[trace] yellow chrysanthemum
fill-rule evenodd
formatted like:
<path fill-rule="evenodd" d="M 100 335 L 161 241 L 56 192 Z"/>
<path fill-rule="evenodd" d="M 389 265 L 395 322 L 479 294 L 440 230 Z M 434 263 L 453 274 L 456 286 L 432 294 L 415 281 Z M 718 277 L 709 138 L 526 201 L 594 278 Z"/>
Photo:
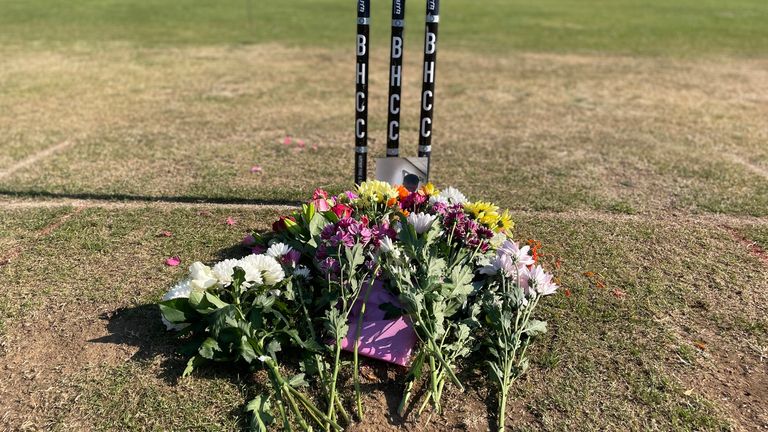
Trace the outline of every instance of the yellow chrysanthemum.
<path fill-rule="evenodd" d="M 511 232 L 514 228 L 515 225 L 508 210 L 505 210 L 499 217 L 495 231 L 498 232 Z"/>
<path fill-rule="evenodd" d="M 464 205 L 465 210 L 483 225 L 497 232 L 508 229 L 512 229 L 513 225 L 509 212 L 507 211 L 500 215 L 498 206 L 487 202 L 477 202 L 473 203 L 468 203 Z"/>
<path fill-rule="evenodd" d="M 430 182 L 422 186 L 421 190 L 423 194 L 427 196 L 431 196 L 439 194 L 439 190 Z"/>
<path fill-rule="evenodd" d="M 362 182 L 357 188 L 357 192 L 362 202 L 367 203 L 385 203 L 391 199 L 396 198 L 398 194 L 397 190 L 387 182 L 373 180 Z"/>

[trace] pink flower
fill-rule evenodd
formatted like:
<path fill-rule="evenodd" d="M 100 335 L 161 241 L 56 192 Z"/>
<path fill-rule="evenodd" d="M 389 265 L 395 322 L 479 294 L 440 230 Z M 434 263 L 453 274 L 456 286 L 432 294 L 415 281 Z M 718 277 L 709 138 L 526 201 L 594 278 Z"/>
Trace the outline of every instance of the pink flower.
<path fill-rule="evenodd" d="M 230 216 L 229 218 L 228 216 L 225 222 L 227 225 L 231 226 L 236 224 L 236 220 Z"/>
<path fill-rule="evenodd" d="M 518 243 L 508 240 L 503 243 L 498 252 L 499 255 L 505 255 L 512 259 L 515 264 L 523 266 L 529 266 L 534 264 L 535 262 L 529 253 L 530 249 L 527 245 L 521 248 L 519 247 Z"/>
<path fill-rule="evenodd" d="M 249 234 L 244 237 L 242 241 L 242 245 L 248 247 L 254 246 L 256 242 L 256 238 L 253 235 Z"/>
<path fill-rule="evenodd" d="M 178 266 L 181 262 L 180 258 L 178 256 L 174 256 L 174 257 L 167 258 L 165 261 L 165 263 L 167 266 L 174 267 Z"/>
<path fill-rule="evenodd" d="M 263 173 L 263 170 L 261 166 L 259 165 L 255 165 L 251 167 L 250 171 L 252 174 L 259 173 L 259 174 Z"/>
<path fill-rule="evenodd" d="M 312 203 L 317 211 L 322 212 L 330 211 L 331 207 L 329 204 L 327 199 L 313 199 Z"/>
<path fill-rule="evenodd" d="M 297 141 L 297 145 L 299 148 L 303 148 L 305 147 L 305 143 L 302 139 L 298 139 Z"/>
<path fill-rule="evenodd" d="M 544 296 L 554 294 L 559 287 L 553 281 L 553 275 L 546 273 L 540 265 L 536 265 L 532 269 L 523 271 L 525 282 L 527 283 L 522 284 L 526 291 L 526 295 L 530 295 L 534 292 L 540 296 Z"/>
<path fill-rule="evenodd" d="M 282 142 L 284 146 L 285 145 L 288 146 L 292 144 L 292 138 L 290 135 L 286 135 Z"/>
<path fill-rule="evenodd" d="M 313 193 L 313 200 L 316 200 L 322 198 L 327 200 L 329 196 L 328 192 L 320 188 L 317 188 Z"/>

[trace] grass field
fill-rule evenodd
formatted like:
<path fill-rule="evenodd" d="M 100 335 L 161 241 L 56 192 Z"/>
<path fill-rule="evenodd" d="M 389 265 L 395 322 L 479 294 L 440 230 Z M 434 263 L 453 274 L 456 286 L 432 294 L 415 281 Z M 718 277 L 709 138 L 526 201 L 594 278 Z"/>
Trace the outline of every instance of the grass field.
<path fill-rule="evenodd" d="M 768 59 L 768 3 L 761 0 L 577 1 L 443 0 L 432 180 L 513 209 L 519 237 L 542 240 L 548 263 L 562 263 L 556 274 L 572 295 L 553 298 L 542 312 L 553 328 L 536 347 L 532 372 L 517 385 L 508 418 L 515 430 L 758 430 L 768 428 Z M 242 403 L 252 395 L 255 378 L 245 370 L 204 372 L 182 381 L 183 360 L 173 354 L 179 344 L 164 332 L 152 305 L 192 260 L 212 261 L 228 254 L 247 230 L 262 229 L 320 185 L 335 191 L 351 185 L 353 9 L 341 0 L 250 1 L 151 0 L 0 0 L 0 276 L 7 283 L 0 299 L 0 430 L 241 430 L 243 425 Z M 482 376 L 465 376 L 472 385 L 466 394 L 447 395 L 456 409 L 427 424 L 390 417 L 387 407 L 402 372 L 369 363 L 366 367 L 391 379 L 368 379 L 366 397 L 371 406 L 383 406 L 361 430 L 488 430 L 490 394 Z M 375 2 L 371 85 L 372 157 L 384 155 L 388 18 L 386 2 Z M 423 4 L 410 2 L 405 71 L 404 134 L 406 153 L 415 154 Z M 280 144 L 287 133 L 308 142 L 305 149 Z M 165 267 L 165 257 L 181 255 L 181 268 Z"/>

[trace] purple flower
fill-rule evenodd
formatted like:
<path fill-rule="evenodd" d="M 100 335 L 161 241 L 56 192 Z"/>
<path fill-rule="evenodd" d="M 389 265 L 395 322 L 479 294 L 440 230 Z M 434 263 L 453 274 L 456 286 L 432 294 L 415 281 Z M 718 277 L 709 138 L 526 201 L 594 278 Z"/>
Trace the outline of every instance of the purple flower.
<path fill-rule="evenodd" d="M 301 253 L 298 250 L 292 249 L 290 251 L 281 257 L 281 261 L 285 264 L 291 265 L 294 266 L 298 263 L 301 257 Z"/>
<path fill-rule="evenodd" d="M 319 262 L 319 267 L 322 272 L 327 275 L 329 274 L 336 275 L 340 270 L 340 266 L 339 262 L 335 258 L 328 257 L 323 260 Z"/>

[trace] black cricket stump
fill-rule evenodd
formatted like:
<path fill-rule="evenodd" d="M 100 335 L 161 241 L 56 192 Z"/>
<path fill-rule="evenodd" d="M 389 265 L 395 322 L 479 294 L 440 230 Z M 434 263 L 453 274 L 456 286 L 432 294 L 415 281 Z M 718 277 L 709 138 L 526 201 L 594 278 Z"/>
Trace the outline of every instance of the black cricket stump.
<path fill-rule="evenodd" d="M 369 54 L 370 0 L 357 0 L 357 31 L 356 52 L 357 56 L 356 69 L 356 94 L 355 98 L 356 108 L 355 133 L 355 183 L 359 184 L 367 179 L 368 126 L 368 88 Z"/>
<path fill-rule="evenodd" d="M 388 115 L 387 130 L 387 144 L 386 157 L 399 157 L 400 130 L 400 121 L 402 86 L 403 66 L 405 13 L 406 0 L 392 0 L 391 47 L 389 79 Z"/>
<path fill-rule="evenodd" d="M 419 129 L 419 134 L 418 157 L 428 157 L 428 171 L 430 165 L 432 132 L 434 109 L 435 85 L 437 53 L 439 14 L 439 0 L 427 0 L 425 36 L 424 55 L 423 80 L 421 99 L 421 111 Z"/>

